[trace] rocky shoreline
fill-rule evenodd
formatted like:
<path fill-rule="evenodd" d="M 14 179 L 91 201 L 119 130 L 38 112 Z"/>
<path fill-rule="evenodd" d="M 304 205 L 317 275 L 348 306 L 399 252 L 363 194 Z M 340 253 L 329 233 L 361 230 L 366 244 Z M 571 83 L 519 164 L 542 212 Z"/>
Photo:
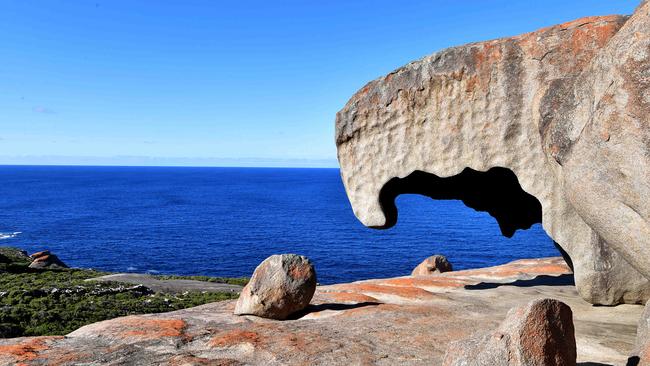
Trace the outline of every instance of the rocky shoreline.
<path fill-rule="evenodd" d="M 308 308 L 289 320 L 273 320 L 252 316 L 234 316 L 235 300 L 213 303 L 167 313 L 122 317 L 85 326 L 63 337 L 31 337 L 0 340 L 0 364 L 7 365 L 22 363 L 41 365 L 107 364 L 234 365 L 372 364 L 381 365 L 410 364 L 440 364 L 451 343 L 495 330 L 510 309 L 540 298 L 553 298 L 567 304 L 573 312 L 578 365 L 624 365 L 634 353 L 637 323 L 644 306 L 626 304 L 613 307 L 592 306 L 581 299 L 575 288 L 570 268 L 559 257 L 516 261 L 501 266 L 436 274 L 432 276 L 410 276 L 319 286 Z"/>

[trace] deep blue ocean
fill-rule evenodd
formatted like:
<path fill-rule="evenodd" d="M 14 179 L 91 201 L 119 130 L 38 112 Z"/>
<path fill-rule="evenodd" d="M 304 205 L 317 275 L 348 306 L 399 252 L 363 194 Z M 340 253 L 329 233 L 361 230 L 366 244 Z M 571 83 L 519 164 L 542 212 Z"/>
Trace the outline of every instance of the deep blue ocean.
<path fill-rule="evenodd" d="M 500 264 L 516 259 L 560 255 L 539 224 L 508 239 L 502 236 L 495 220 L 486 213 L 467 208 L 459 201 L 435 201 L 422 196 L 406 195 L 398 197 L 399 220 L 396 226 L 387 230 L 367 229 L 354 217 L 337 169 L 216 168 L 138 167 L 68 167 L 0 166 L 0 245 L 21 247 L 31 253 L 48 248 L 70 266 L 112 271 L 171 274 L 225 276 L 249 276 L 260 261 L 272 254 L 292 252 L 308 256 L 315 264 L 319 281 L 324 284 L 372 278 L 406 275 L 422 260 L 432 254 L 445 254 L 457 270 Z"/>

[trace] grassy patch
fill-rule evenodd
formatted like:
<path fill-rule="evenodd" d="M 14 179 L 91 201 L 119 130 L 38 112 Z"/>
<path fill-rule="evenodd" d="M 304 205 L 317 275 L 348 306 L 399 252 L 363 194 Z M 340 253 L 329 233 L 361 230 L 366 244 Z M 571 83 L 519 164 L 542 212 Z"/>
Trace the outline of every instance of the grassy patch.
<path fill-rule="evenodd" d="M 156 275 L 155 278 L 162 280 L 173 280 L 177 279 L 190 280 L 202 281 L 207 282 L 220 283 L 236 285 L 245 286 L 250 279 L 245 277 L 235 278 L 218 277 L 202 276 L 190 276 L 168 275 Z"/>
<path fill-rule="evenodd" d="M 3 260 L 0 267 L 0 337 L 7 337 L 66 334 L 84 325 L 125 315 L 165 312 L 238 297 L 237 293 L 226 292 L 218 293 L 190 291 L 179 294 L 155 292 L 144 286 L 112 282 L 84 281 L 87 279 L 109 274 L 92 270 L 78 269 L 38 270 L 28 268 L 29 261 L 17 256 L 15 262 Z M 212 281 L 207 276 L 205 281 L 240 284 L 241 279 L 218 278 Z M 168 276 L 177 279 L 196 279 L 198 277 Z M 0 254 L 5 258 L 9 258 L 4 253 L 0 247 Z"/>

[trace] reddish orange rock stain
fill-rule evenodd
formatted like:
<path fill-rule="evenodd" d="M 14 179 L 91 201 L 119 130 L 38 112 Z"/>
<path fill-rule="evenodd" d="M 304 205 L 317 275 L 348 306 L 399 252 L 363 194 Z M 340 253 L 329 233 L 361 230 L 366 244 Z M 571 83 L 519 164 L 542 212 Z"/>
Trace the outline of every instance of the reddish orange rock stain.
<path fill-rule="evenodd" d="M 468 93 L 473 93 L 477 88 L 477 87 L 480 83 L 479 78 L 475 75 L 473 75 L 467 80 L 466 87 L 465 91 Z"/>
<path fill-rule="evenodd" d="M 624 22 L 625 18 L 618 16 L 597 16 L 583 18 L 562 24 L 549 27 L 515 37 L 524 51 L 534 59 L 540 60 L 547 55 L 552 55 L 545 61 L 556 66 L 561 73 L 570 73 L 582 70 L 599 50 L 607 43 L 620 28 Z M 553 42 L 553 38 L 548 37 L 548 33 L 557 33 L 562 39 L 561 43 L 557 44 Z M 538 41 L 541 38 L 550 39 L 550 43 Z"/>
<path fill-rule="evenodd" d="M 477 68 L 481 68 L 484 64 L 488 63 L 490 64 L 495 61 L 501 60 L 502 54 L 500 47 L 501 41 L 487 41 L 477 45 L 472 49 L 473 53 L 473 61 Z"/>
<path fill-rule="evenodd" d="M 290 272 L 291 277 L 298 279 L 308 278 L 311 272 L 311 270 L 309 266 L 303 265 L 295 265 L 291 267 Z"/>
<path fill-rule="evenodd" d="M 396 278 L 382 281 L 382 283 L 389 285 L 401 286 L 424 287 L 434 287 L 453 288 L 462 287 L 470 282 L 468 281 L 448 276 L 443 277 L 441 276 L 432 276 L 428 277 L 412 277 Z"/>
<path fill-rule="evenodd" d="M 366 292 L 373 293 L 391 295 L 412 299 L 421 299 L 434 297 L 433 294 L 425 290 L 415 287 L 391 286 L 381 285 L 370 283 L 359 283 L 355 284 L 344 285 L 338 288 L 362 293 Z"/>
<path fill-rule="evenodd" d="M 82 363 L 80 361 L 84 360 L 88 360 L 93 356 L 88 353 L 78 352 L 77 350 L 67 349 L 56 349 L 55 352 L 48 352 L 47 357 L 47 364 L 51 366 L 59 366 L 66 365 Z"/>
<path fill-rule="evenodd" d="M 374 302 L 379 302 L 376 298 L 369 296 L 361 294 L 348 292 L 333 292 L 329 293 L 322 293 L 330 299 L 334 301 L 343 302 L 353 303 Z"/>
<path fill-rule="evenodd" d="M 373 83 L 368 83 L 353 96 L 353 98 L 360 98 L 364 96 L 370 91 L 372 84 Z"/>
<path fill-rule="evenodd" d="M 542 265 L 532 267 L 529 272 L 535 273 L 548 274 L 566 274 L 571 273 L 570 268 L 565 264 L 548 264 Z"/>
<path fill-rule="evenodd" d="M 117 332 L 116 336 L 123 338 L 134 337 L 145 339 L 154 339 L 164 337 L 179 337 L 183 336 L 183 331 L 186 325 L 184 321 L 179 319 L 165 319 L 131 318 L 117 319 L 118 324 L 116 326 L 122 330 Z"/>
<path fill-rule="evenodd" d="M 610 15 L 608 16 L 590 16 L 581 18 L 563 23 L 549 28 L 557 27 L 563 29 L 569 29 L 585 25 L 593 25 L 596 23 L 604 23 L 615 22 L 621 18 L 617 15 Z"/>
<path fill-rule="evenodd" d="M 12 358 L 17 362 L 30 361 L 38 358 L 39 352 L 46 350 L 49 348 L 45 343 L 49 340 L 61 339 L 65 337 L 38 337 L 27 339 L 16 344 L 4 345 L 0 345 L 0 357 L 7 357 Z"/>
<path fill-rule="evenodd" d="M 247 343 L 255 345 L 260 343 L 262 339 L 259 333 L 252 331 L 248 331 L 240 329 L 235 329 L 219 334 L 215 335 L 209 342 L 210 346 L 215 347 L 228 347 L 244 343 Z"/>
<path fill-rule="evenodd" d="M 368 314 L 372 314 L 380 312 L 386 312 L 393 311 L 393 312 L 403 310 L 407 307 L 394 304 L 382 304 L 374 306 L 367 306 L 346 310 L 338 317 L 355 317 Z"/>
<path fill-rule="evenodd" d="M 524 274 L 533 275 L 555 275 L 570 274 L 571 272 L 570 268 L 564 263 L 550 263 L 547 261 L 542 261 L 535 263 L 519 263 L 515 262 L 505 265 L 481 269 L 457 271 L 452 274 L 455 276 L 485 276 L 505 278 L 514 277 Z"/>

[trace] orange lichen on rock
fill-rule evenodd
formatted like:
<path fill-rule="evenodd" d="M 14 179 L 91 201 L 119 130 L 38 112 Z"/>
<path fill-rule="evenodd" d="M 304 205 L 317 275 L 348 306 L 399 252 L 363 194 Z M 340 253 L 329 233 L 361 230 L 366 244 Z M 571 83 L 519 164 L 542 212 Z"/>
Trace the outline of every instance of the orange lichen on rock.
<path fill-rule="evenodd" d="M 47 352 L 47 364 L 50 366 L 59 366 L 84 363 L 82 362 L 92 359 L 92 353 L 83 352 L 73 349 L 55 349 Z"/>
<path fill-rule="evenodd" d="M 495 41 L 490 41 L 477 44 L 471 49 L 472 55 L 472 60 L 475 70 L 475 74 L 471 74 L 468 76 L 465 88 L 466 92 L 471 93 L 479 89 L 486 94 L 489 87 L 490 77 L 492 70 L 503 58 L 503 53 L 501 49 L 504 40 L 497 40 Z"/>
<path fill-rule="evenodd" d="M 382 294 L 396 296 L 409 299 L 425 299 L 434 297 L 435 295 L 421 288 L 413 287 L 381 285 L 373 283 L 354 283 L 338 286 L 338 289 L 344 290 L 348 290 L 352 292 Z"/>
<path fill-rule="evenodd" d="M 582 70 L 599 50 L 613 37 L 623 24 L 626 18 L 621 16 L 598 16 L 584 18 L 542 29 L 516 37 L 522 49 L 534 59 L 541 61 L 550 55 L 547 62 L 555 66 L 561 73 L 570 73 Z M 560 42 L 555 38 L 548 38 L 545 43 L 539 40 L 547 34 L 559 31 L 566 35 L 564 40 Z"/>
<path fill-rule="evenodd" d="M 185 321 L 178 319 L 159 319 L 140 317 L 126 317 L 115 321 L 115 324 L 111 324 L 111 327 L 117 337 L 124 338 L 135 337 L 145 339 L 155 339 L 163 337 L 180 337 L 184 335 L 183 331 L 186 325 Z"/>
<path fill-rule="evenodd" d="M 0 345 L 0 358 L 10 358 L 17 362 L 30 361 L 38 358 L 39 352 L 46 350 L 49 348 L 46 343 L 51 340 L 61 339 L 65 337 L 53 336 L 49 336 L 47 337 L 43 337 L 29 338 L 15 344 L 5 345 Z"/>
<path fill-rule="evenodd" d="M 254 345 L 259 344 L 263 338 L 258 332 L 253 331 L 249 331 L 241 329 L 234 329 L 215 335 L 209 342 L 210 346 L 215 347 L 229 347 L 240 344 L 244 343 L 248 343 Z"/>
<path fill-rule="evenodd" d="M 570 268 L 565 264 L 549 264 L 545 265 L 536 266 L 530 269 L 530 273 L 535 274 L 546 274 L 551 275 L 556 274 L 554 275 L 561 274 L 570 274 L 571 272 Z"/>
<path fill-rule="evenodd" d="M 289 272 L 291 277 L 295 278 L 296 279 L 300 279 L 307 278 L 313 275 L 312 270 L 314 270 L 310 267 L 302 265 L 295 265 L 291 267 Z"/>
<path fill-rule="evenodd" d="M 465 279 L 452 277 L 453 276 L 429 276 L 425 277 L 401 277 L 382 281 L 383 284 L 394 286 L 419 287 L 431 287 L 454 288 L 459 288 L 471 283 L 473 282 Z"/>
<path fill-rule="evenodd" d="M 476 44 L 476 46 L 472 48 L 472 54 L 474 63 L 478 70 L 480 68 L 486 64 L 491 67 L 493 63 L 500 60 L 502 56 L 502 53 L 500 47 L 503 40 L 499 40 L 495 41 L 489 41 Z"/>
<path fill-rule="evenodd" d="M 456 277 L 464 276 L 477 278 L 484 277 L 498 278 L 507 279 L 523 275 L 532 276 L 541 275 L 558 276 L 566 274 L 572 274 L 571 270 L 566 263 L 558 259 L 550 258 L 532 262 L 527 260 L 515 261 L 510 263 L 498 266 L 478 269 L 455 271 L 451 276 Z M 446 275 L 444 273 L 441 277 Z"/>
<path fill-rule="evenodd" d="M 346 303 L 353 303 L 374 302 L 379 302 L 376 298 L 366 295 L 357 293 L 349 292 L 326 292 L 321 294 L 334 301 Z"/>

